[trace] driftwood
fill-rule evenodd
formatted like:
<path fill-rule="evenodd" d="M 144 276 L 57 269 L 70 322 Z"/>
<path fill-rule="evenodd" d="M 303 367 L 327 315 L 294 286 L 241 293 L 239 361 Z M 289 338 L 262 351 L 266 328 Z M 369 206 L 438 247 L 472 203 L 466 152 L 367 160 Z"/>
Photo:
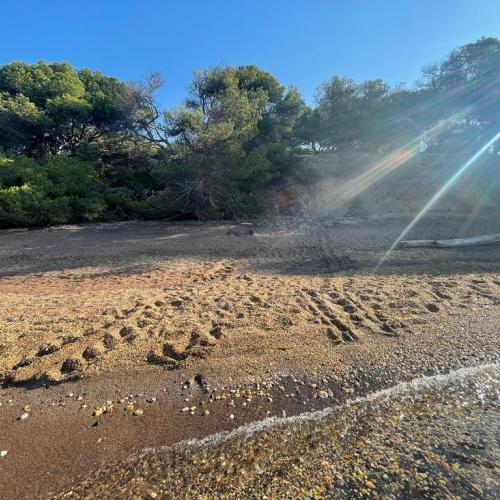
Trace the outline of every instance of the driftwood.
<path fill-rule="evenodd" d="M 441 247 L 445 248 L 450 247 L 475 246 L 494 244 L 500 243 L 500 234 L 493 234 L 489 235 L 485 235 L 473 237 L 453 239 L 433 240 L 404 240 L 399 243 L 400 248 L 417 247 Z"/>

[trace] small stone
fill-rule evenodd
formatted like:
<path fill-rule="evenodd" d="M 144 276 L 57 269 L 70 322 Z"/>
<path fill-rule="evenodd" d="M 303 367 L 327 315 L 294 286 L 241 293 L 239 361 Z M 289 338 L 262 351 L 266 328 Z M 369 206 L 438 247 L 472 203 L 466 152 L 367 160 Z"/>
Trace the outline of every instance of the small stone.
<path fill-rule="evenodd" d="M 189 408 L 190 407 L 183 407 L 181 411 L 184 412 L 188 412 L 190 411 Z"/>
<path fill-rule="evenodd" d="M 235 418 L 234 414 L 230 414 L 229 417 L 230 420 L 234 420 Z"/>
<path fill-rule="evenodd" d="M 29 413 L 25 412 L 26 413 L 22 413 L 18 418 L 20 420 L 24 420 L 28 418 L 29 417 Z"/>
<path fill-rule="evenodd" d="M 327 399 L 329 396 L 328 392 L 323 390 L 320 390 L 318 394 L 318 397 L 321 399 Z"/>
<path fill-rule="evenodd" d="M 210 412 L 208 411 L 210 410 L 204 410 L 203 414 L 204 416 L 208 416 Z"/>
<path fill-rule="evenodd" d="M 67 397 L 70 398 L 71 398 L 75 395 L 71 392 L 69 393 L 68 393 Z"/>
<path fill-rule="evenodd" d="M 8 453 L 8 451 L 6 450 L 1 450 L 0 453 L 0 457 L 3 457 L 1 458 L 5 457 Z"/>
<path fill-rule="evenodd" d="M 99 416 L 103 414 L 104 413 L 104 409 L 101 407 L 97 407 L 99 408 L 96 408 L 93 414 L 93 416 Z"/>
<path fill-rule="evenodd" d="M 79 401 L 83 400 L 83 395 L 82 397 L 81 395 L 77 397 L 77 401 Z"/>
<path fill-rule="evenodd" d="M 156 398 L 152 397 L 153 398 L 148 398 L 147 401 L 147 403 L 154 403 L 158 400 Z"/>
<path fill-rule="evenodd" d="M 139 416 L 143 415 L 144 411 L 140 409 L 138 409 L 133 412 L 134 417 L 135 416 Z"/>

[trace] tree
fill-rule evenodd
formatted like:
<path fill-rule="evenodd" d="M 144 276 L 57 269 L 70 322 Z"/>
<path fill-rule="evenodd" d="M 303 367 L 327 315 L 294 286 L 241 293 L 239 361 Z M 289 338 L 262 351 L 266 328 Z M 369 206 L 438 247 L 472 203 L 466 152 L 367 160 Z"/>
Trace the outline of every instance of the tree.
<path fill-rule="evenodd" d="M 132 130 L 134 123 L 134 116 L 140 106 L 140 94 L 130 86 L 119 81 L 88 69 L 76 71 L 67 63 L 50 63 L 40 62 L 33 64 L 16 62 L 0 67 L 0 144 L 7 152 L 27 154 L 33 156 L 63 153 L 75 154 L 78 145 L 95 143 L 107 134 L 123 134 Z"/>
<path fill-rule="evenodd" d="M 199 218 L 214 217 L 235 217 L 257 210 L 256 188 L 281 176 L 286 164 L 283 159 L 291 145 L 292 131 L 297 118 L 303 110 L 303 102 L 296 88 L 285 90 L 272 75 L 253 66 L 218 67 L 196 72 L 189 88 L 189 95 L 182 107 L 163 114 L 163 121 L 157 127 L 171 147 L 165 154 L 163 164 L 157 171 L 162 188 L 161 203 L 147 202 L 147 208 L 156 212 L 163 207 L 170 214 L 192 214 Z"/>
<path fill-rule="evenodd" d="M 375 128 L 379 112 L 383 107 L 386 99 L 390 92 L 390 87 L 381 80 L 371 80 L 358 84 L 351 79 L 335 76 L 319 87 L 316 96 L 317 107 L 311 118 L 319 129 L 317 135 L 317 140 L 321 147 L 336 149 L 350 147 L 357 142 L 366 140 Z"/>
<path fill-rule="evenodd" d="M 500 40 L 490 37 L 456 48 L 442 62 L 429 65 L 422 69 L 422 79 L 419 85 L 421 89 L 428 90 L 439 96 L 442 106 L 450 113 L 467 111 L 468 117 L 495 123 L 500 123 Z"/>

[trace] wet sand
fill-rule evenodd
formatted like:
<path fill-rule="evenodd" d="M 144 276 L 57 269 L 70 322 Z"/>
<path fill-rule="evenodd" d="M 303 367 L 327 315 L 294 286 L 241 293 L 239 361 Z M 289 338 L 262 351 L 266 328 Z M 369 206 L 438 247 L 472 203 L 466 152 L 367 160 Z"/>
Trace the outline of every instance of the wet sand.
<path fill-rule="evenodd" d="M 407 383 L 399 384 L 388 390 L 379 391 L 345 404 L 291 418 L 270 419 L 229 432 L 181 443 L 172 447 L 144 451 L 119 464 L 97 473 L 74 489 L 66 492 L 61 498 L 127 497 L 198 498 L 267 498 L 475 498 L 496 498 L 500 487 L 498 427 L 500 386 L 500 364 L 457 370 L 449 374 L 423 378 Z"/>

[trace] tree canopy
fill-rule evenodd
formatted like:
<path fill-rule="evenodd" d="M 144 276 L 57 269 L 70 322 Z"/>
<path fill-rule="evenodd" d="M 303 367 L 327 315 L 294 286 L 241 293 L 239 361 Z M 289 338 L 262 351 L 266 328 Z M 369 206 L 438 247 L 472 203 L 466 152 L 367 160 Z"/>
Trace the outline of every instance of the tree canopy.
<path fill-rule="evenodd" d="M 439 123 L 464 123 L 473 128 L 497 131 L 500 127 L 500 40 L 493 38 L 484 38 L 457 48 L 443 60 L 423 68 L 421 79 L 412 87 L 391 87 L 380 78 L 357 83 L 349 78 L 336 75 L 319 85 L 313 106 L 306 106 L 297 88 L 284 86 L 270 73 L 253 65 L 216 67 L 194 72 L 185 101 L 177 108 L 165 110 L 157 103 L 156 94 L 163 84 L 162 76 L 154 72 L 143 83 L 127 83 L 87 68 L 75 69 L 68 63 L 35 63 L 14 62 L 0 67 L 0 226 L 49 224 L 58 222 L 127 217 L 164 218 L 186 217 L 205 218 L 234 218 L 255 216 L 264 210 L 266 192 L 295 174 L 296 157 L 300 154 L 315 154 L 325 150 L 342 152 L 396 147 L 424 136 Z"/>
<path fill-rule="evenodd" d="M 0 68 L 0 143 L 7 152 L 39 157 L 48 154 L 75 153 L 78 146 L 83 143 L 94 143 L 108 133 L 126 132 L 132 128 L 134 117 L 139 101 L 139 93 L 134 93 L 133 88 L 115 78 L 106 77 L 99 72 L 86 69 L 76 71 L 67 63 L 50 63 L 40 62 L 31 65 L 21 62 L 14 62 Z"/>

